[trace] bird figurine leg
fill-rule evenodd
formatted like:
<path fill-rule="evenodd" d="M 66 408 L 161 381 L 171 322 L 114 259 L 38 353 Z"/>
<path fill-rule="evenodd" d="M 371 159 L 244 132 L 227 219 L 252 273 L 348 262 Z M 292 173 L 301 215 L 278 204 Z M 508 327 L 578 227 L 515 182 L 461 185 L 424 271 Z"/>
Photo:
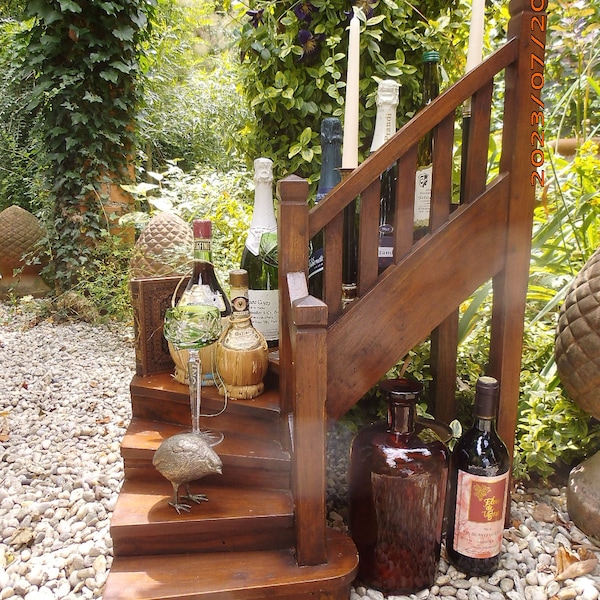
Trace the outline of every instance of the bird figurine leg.
<path fill-rule="evenodd" d="M 186 512 L 190 512 L 191 506 L 187 504 L 180 503 L 178 497 L 178 492 L 179 484 L 172 483 L 174 494 L 173 501 L 167 503 L 174 508 L 180 515 L 182 511 Z"/>
<path fill-rule="evenodd" d="M 208 497 L 204 494 L 192 494 L 190 488 L 189 483 L 186 483 L 186 495 L 181 497 L 190 500 L 198 504 L 202 502 L 206 502 L 208 501 Z"/>

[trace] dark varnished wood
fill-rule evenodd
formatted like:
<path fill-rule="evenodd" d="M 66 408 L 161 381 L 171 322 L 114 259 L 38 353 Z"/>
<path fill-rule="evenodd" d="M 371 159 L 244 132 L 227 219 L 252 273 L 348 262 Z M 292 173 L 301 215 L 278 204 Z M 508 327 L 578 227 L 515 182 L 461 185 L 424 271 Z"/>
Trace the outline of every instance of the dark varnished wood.
<path fill-rule="evenodd" d="M 291 461 L 289 452 L 284 451 L 279 440 L 258 435 L 256 429 L 253 431 L 248 427 L 233 436 L 231 431 L 225 432 L 224 440 L 216 449 L 224 465 L 224 473 L 215 480 L 218 485 L 231 485 L 243 478 L 245 487 L 257 487 L 289 489 L 291 473 Z M 128 479 L 158 479 L 162 478 L 152 464 L 153 454 L 163 440 L 171 436 L 190 429 L 190 427 L 157 421 L 149 421 L 138 418 L 133 418 L 122 442 L 121 453 L 123 457 L 125 474 Z"/>
<path fill-rule="evenodd" d="M 121 556 L 132 555 L 253 550 L 291 547 L 294 542 L 294 526 L 293 501 L 289 490 L 269 490 L 237 486 L 225 487 L 217 484 L 219 475 L 211 475 L 191 484 L 192 492 L 206 494 L 209 500 L 200 504 L 193 503 L 190 512 L 178 514 L 168 503 L 172 498 L 172 486 L 166 479 L 145 481 L 125 481 L 117 502 L 111 523 L 111 533 L 115 554 Z M 182 486 L 181 493 L 186 493 Z"/>
<path fill-rule="evenodd" d="M 102 600 L 164 600 L 176 598 L 180 600 L 263 600 L 276 597 L 280 600 L 300 600 L 315 599 L 348 600 L 350 585 L 356 573 L 358 558 L 355 547 L 349 538 L 333 530 L 328 530 L 326 551 L 327 561 L 321 565 L 298 568 L 293 550 L 287 549 L 266 551 L 203 553 L 164 556 L 122 557 L 115 558 Z"/>

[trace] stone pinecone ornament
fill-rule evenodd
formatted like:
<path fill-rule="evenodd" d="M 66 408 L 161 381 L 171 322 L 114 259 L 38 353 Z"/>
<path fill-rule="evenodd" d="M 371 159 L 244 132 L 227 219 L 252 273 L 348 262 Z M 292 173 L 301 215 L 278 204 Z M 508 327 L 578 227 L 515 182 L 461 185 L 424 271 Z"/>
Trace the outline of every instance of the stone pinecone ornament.
<path fill-rule="evenodd" d="M 555 356 L 559 376 L 568 395 L 582 409 L 596 418 L 600 420 L 600 247 L 586 263 L 571 285 L 560 311 L 555 344 Z"/>
<path fill-rule="evenodd" d="M 22 265 L 23 256 L 34 251 L 37 245 L 44 236 L 44 230 L 37 218 L 26 210 L 16 205 L 13 205 L 0 212 L 0 253 L 2 257 L 2 263 L 16 268 Z"/>
<path fill-rule="evenodd" d="M 193 254 L 193 234 L 190 225 L 179 217 L 173 214 L 162 212 L 152 218 L 141 234 L 135 245 L 130 263 L 130 275 L 132 279 L 139 278 L 166 277 L 186 274 L 191 269 L 190 260 Z"/>

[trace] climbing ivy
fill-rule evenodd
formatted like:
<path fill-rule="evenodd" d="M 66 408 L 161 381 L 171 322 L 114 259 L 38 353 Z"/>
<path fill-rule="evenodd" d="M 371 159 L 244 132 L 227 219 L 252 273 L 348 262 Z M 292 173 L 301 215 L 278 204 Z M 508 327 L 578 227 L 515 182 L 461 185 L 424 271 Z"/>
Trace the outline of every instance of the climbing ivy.
<path fill-rule="evenodd" d="M 28 57 L 24 77 L 35 80 L 30 108 L 37 115 L 36 124 L 43 147 L 50 206 L 47 216 L 50 233 L 49 244 L 56 285 L 59 290 L 70 289 L 101 249 L 100 239 L 106 234 L 109 215 L 106 207 L 107 191 L 109 184 L 131 181 L 128 164 L 134 145 L 134 111 L 139 101 L 140 47 L 148 32 L 148 24 L 157 0 L 28 0 L 26 11 L 32 21 L 21 37 Z"/>

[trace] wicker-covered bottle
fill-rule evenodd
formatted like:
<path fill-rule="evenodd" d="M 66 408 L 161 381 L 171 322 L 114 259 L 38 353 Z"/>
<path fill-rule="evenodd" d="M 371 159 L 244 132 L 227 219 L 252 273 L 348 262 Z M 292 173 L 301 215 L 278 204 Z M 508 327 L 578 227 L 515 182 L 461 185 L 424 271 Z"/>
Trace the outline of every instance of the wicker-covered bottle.
<path fill-rule="evenodd" d="M 217 345 L 216 354 L 216 363 L 218 375 L 219 391 L 223 395 L 227 392 L 230 397 L 238 399 L 250 399 L 260 394 L 264 389 L 263 379 L 268 369 L 268 345 L 264 336 L 252 324 L 249 308 L 248 289 L 248 272 L 243 269 L 237 269 L 230 272 L 230 279 L 232 314 L 226 327 Z"/>

